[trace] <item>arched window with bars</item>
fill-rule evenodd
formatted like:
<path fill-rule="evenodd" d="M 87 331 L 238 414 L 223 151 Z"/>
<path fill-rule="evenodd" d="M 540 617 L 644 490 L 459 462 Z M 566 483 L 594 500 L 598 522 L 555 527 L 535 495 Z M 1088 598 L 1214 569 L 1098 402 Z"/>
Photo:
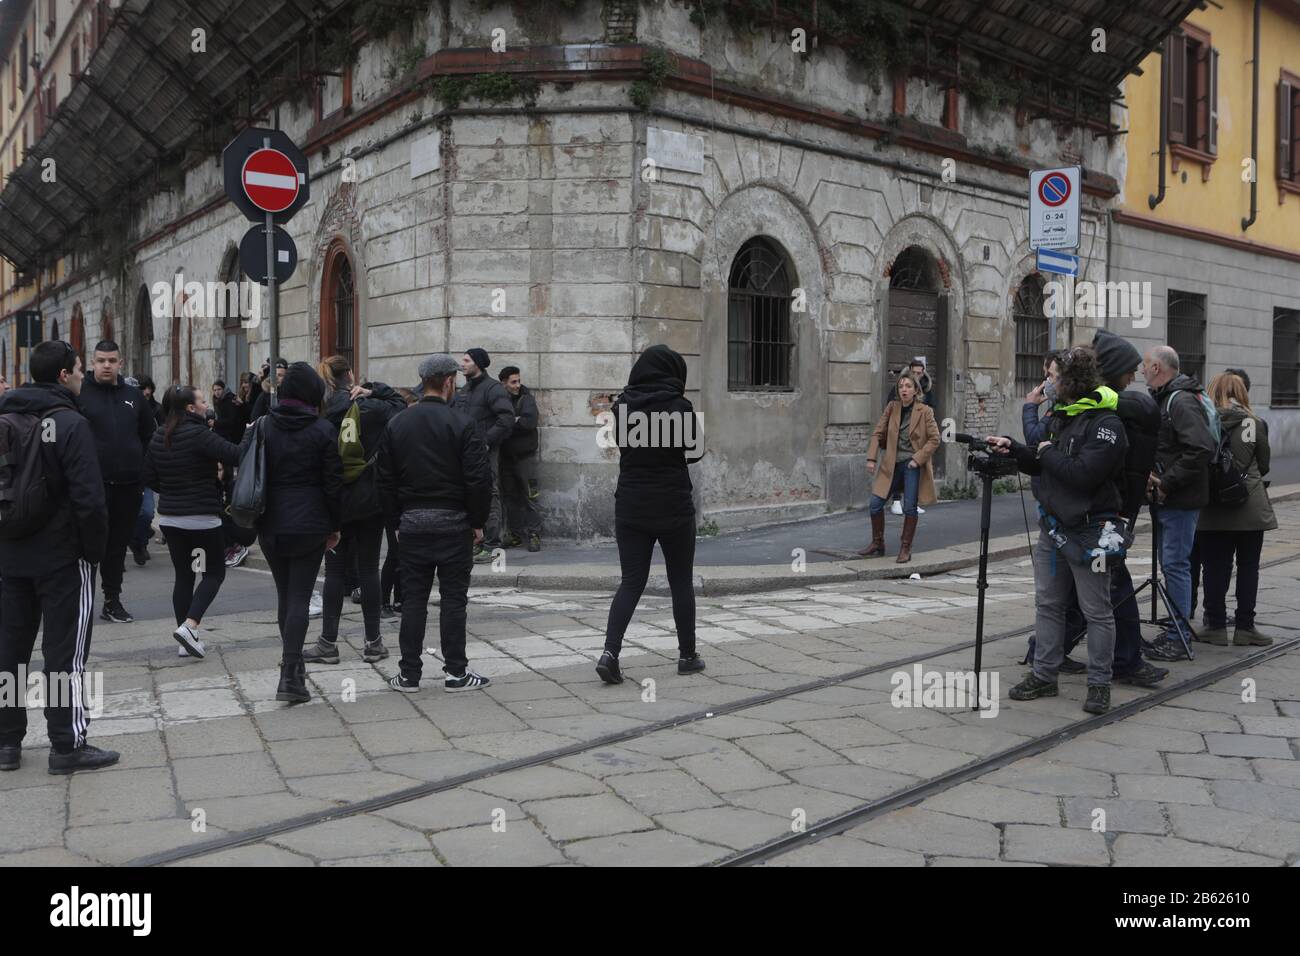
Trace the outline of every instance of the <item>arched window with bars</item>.
<path fill-rule="evenodd" d="M 336 240 L 326 252 L 321 302 L 320 341 L 320 354 L 322 358 L 335 354 L 343 356 L 355 370 L 357 365 L 356 348 L 359 326 L 354 269 L 348 252 L 342 241 Z"/>
<path fill-rule="evenodd" d="M 730 272 L 728 307 L 728 389 L 735 391 L 793 391 L 794 339 L 791 324 L 792 279 L 785 254 L 776 244 L 766 238 L 756 237 L 745 242 L 737 253 Z"/>

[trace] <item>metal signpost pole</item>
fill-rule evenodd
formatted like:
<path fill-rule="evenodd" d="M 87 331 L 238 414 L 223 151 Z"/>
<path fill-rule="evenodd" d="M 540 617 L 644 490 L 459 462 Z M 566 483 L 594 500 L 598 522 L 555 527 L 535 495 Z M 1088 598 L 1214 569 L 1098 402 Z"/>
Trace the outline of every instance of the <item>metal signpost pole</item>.
<path fill-rule="evenodd" d="M 278 317 L 278 302 L 274 252 L 274 227 L 273 215 L 269 212 L 265 215 L 267 279 L 269 310 L 271 361 L 271 380 L 272 384 L 270 404 L 274 408 L 278 403 L 278 376 L 277 365 L 280 355 Z"/>

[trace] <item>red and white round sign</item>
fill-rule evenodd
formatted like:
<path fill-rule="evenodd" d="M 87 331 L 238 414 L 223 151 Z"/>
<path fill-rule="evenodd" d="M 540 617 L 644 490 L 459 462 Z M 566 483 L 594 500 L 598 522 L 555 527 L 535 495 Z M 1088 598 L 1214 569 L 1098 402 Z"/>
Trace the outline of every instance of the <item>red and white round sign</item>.
<path fill-rule="evenodd" d="M 285 210 L 295 201 L 300 187 L 297 169 L 286 154 L 274 149 L 262 148 L 250 154 L 243 165 L 242 180 L 244 191 L 255 206 L 267 212 L 274 213 Z"/>

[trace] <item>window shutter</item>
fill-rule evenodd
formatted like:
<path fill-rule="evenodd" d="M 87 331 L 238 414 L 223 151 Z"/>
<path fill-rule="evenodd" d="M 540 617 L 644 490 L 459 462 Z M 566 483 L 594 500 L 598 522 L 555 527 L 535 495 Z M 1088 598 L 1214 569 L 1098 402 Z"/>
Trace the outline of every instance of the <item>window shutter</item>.
<path fill-rule="evenodd" d="M 1208 144 L 1208 152 L 1213 155 L 1217 155 L 1217 130 L 1219 114 L 1218 107 L 1219 77 L 1219 53 L 1218 49 L 1212 49 L 1210 53 L 1209 66 L 1210 79 L 1209 100 L 1209 119 L 1207 140 Z"/>
<path fill-rule="evenodd" d="M 1169 38 L 1168 45 L 1169 62 L 1168 73 L 1169 82 L 1168 93 L 1168 138 L 1171 143 L 1185 143 L 1187 138 L 1187 91 L 1186 38 L 1174 36 Z"/>
<path fill-rule="evenodd" d="M 1292 181 L 1300 177 L 1300 124 L 1300 92 L 1293 83 L 1290 89 L 1289 100 L 1291 107 L 1291 117 L 1289 126 L 1290 142 L 1290 147 L 1288 154 Z"/>
<path fill-rule="evenodd" d="M 1193 147 L 1204 152 L 1208 151 L 1208 132 L 1210 124 L 1210 48 L 1203 44 L 1196 44 L 1188 50 L 1194 58 L 1192 69 L 1194 105 L 1192 127 L 1188 131 L 1187 139 Z"/>
<path fill-rule="evenodd" d="M 1277 126 L 1278 130 L 1277 153 L 1278 179 L 1291 180 L 1294 174 L 1292 159 L 1293 155 L 1292 141 L 1293 137 L 1292 125 L 1293 113 L 1292 107 L 1293 89 L 1289 82 L 1281 81 L 1278 86 Z"/>

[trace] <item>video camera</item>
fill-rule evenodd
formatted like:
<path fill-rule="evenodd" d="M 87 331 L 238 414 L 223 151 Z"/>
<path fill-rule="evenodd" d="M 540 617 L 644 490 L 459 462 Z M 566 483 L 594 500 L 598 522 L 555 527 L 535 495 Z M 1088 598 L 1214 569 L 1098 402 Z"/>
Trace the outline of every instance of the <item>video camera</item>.
<path fill-rule="evenodd" d="M 967 465 L 972 472 L 983 477 L 997 478 L 1017 475 L 1019 471 L 1015 458 L 1009 454 L 991 454 L 984 438 L 958 432 L 954 437 L 956 441 L 968 446 Z"/>

